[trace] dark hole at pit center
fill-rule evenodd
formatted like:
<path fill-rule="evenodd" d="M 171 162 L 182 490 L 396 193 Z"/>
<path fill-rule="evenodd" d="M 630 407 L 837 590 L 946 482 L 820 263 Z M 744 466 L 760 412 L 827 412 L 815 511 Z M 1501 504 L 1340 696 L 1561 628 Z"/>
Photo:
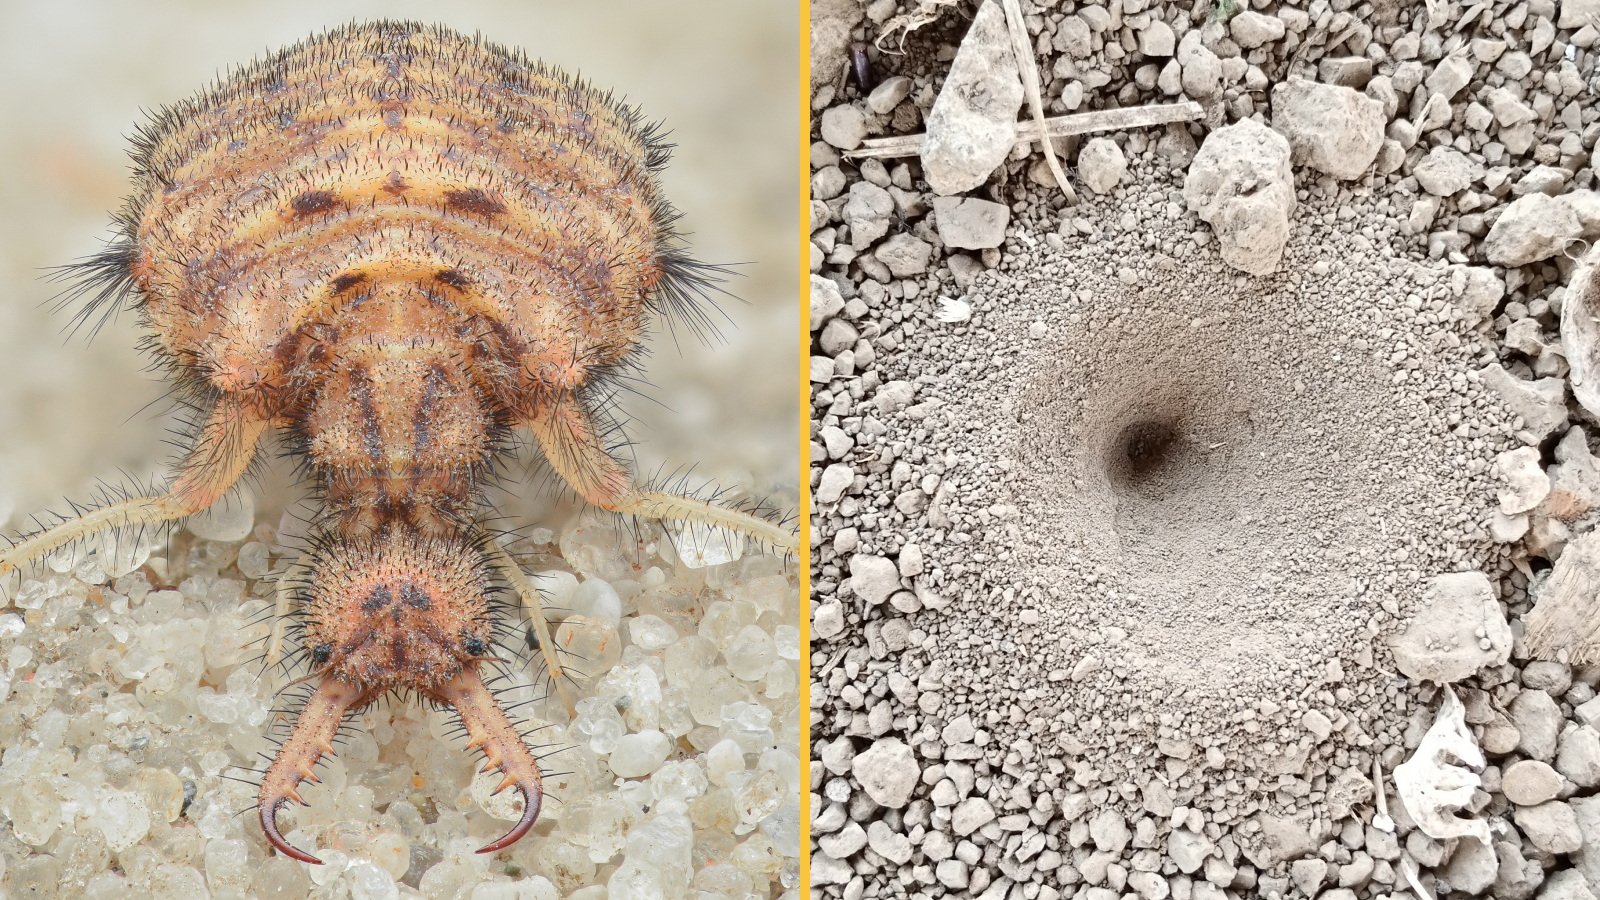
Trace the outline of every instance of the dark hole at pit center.
<path fill-rule="evenodd" d="M 1140 419 L 1124 427 L 1110 448 L 1106 469 L 1115 488 L 1147 494 L 1164 494 L 1176 470 L 1182 467 L 1183 458 L 1186 454 L 1185 443 L 1176 422 L 1154 419 Z"/>

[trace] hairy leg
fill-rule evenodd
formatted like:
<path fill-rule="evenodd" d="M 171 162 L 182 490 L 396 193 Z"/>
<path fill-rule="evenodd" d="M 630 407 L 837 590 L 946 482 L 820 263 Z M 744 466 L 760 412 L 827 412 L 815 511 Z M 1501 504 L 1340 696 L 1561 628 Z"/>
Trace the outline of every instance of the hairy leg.
<path fill-rule="evenodd" d="M 0 554 L 0 577 L 7 576 L 65 545 L 112 528 L 144 525 L 174 520 L 203 511 L 220 499 L 245 471 L 268 424 L 266 419 L 220 403 L 201 429 L 167 493 L 157 497 L 135 498 L 90 511 L 15 543 Z"/>
<path fill-rule="evenodd" d="M 664 492 L 638 491 L 625 467 L 607 451 L 589 416 L 577 404 L 570 403 L 538 412 L 528 423 L 545 455 L 562 479 L 587 501 L 606 510 L 649 518 L 700 524 L 725 529 L 785 553 L 798 551 L 798 534 L 764 519 L 690 497 Z"/>
<path fill-rule="evenodd" d="M 520 597 L 535 627 L 544 659 L 551 678 L 564 705 L 571 715 L 575 715 L 575 706 L 561 674 L 562 669 L 555 655 L 555 646 L 544 611 L 542 595 L 518 564 L 505 550 L 496 543 L 490 542 L 491 548 L 490 554 L 492 562 L 500 569 Z"/>
<path fill-rule="evenodd" d="M 294 597 L 290 586 L 296 573 L 303 571 L 308 567 L 312 559 L 312 555 L 309 551 L 304 553 L 287 569 L 280 576 L 275 592 L 276 598 L 273 626 L 269 642 L 266 665 L 269 670 L 276 666 L 281 659 L 285 634 Z"/>

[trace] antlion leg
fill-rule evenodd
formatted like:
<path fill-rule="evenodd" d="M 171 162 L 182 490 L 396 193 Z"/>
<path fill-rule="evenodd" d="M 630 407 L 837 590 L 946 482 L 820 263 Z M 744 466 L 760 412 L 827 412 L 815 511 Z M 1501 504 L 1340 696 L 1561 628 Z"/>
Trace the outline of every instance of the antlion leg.
<path fill-rule="evenodd" d="M 0 577 L 7 576 L 70 542 L 113 528 L 143 525 L 173 520 L 204 511 L 224 495 L 245 471 L 267 426 L 267 419 L 220 404 L 208 418 L 167 493 L 158 497 L 136 498 L 90 511 L 21 541 L 0 554 Z"/>
<path fill-rule="evenodd" d="M 473 662 L 448 682 L 424 693 L 455 708 L 469 736 L 469 748 L 482 748 L 486 761 L 485 771 L 500 770 L 505 776 L 495 794 L 515 785 L 523 794 L 525 805 L 520 819 L 506 835 L 480 849 L 478 853 L 493 853 L 511 845 L 527 833 L 538 817 L 542 800 L 542 774 L 537 761 L 481 679 Z"/>
<path fill-rule="evenodd" d="M 575 715 L 575 705 L 562 679 L 560 665 L 555 655 L 555 646 L 544 611 L 542 594 L 522 570 L 520 566 L 502 546 L 491 541 L 491 556 L 521 598 L 535 627 L 540 644 L 540 649 L 560 698 L 570 715 Z"/>
<path fill-rule="evenodd" d="M 308 566 L 313 556 L 308 552 L 303 554 L 287 569 L 279 577 L 279 582 L 275 591 L 276 598 L 273 625 L 269 642 L 266 665 L 269 670 L 278 664 L 281 658 L 287 623 L 293 599 L 288 580 L 296 570 L 302 570 Z"/>
<path fill-rule="evenodd" d="M 727 529 L 789 554 L 798 551 L 798 535 L 761 518 L 688 497 L 662 492 L 637 491 L 625 467 L 607 452 L 590 419 L 579 407 L 571 403 L 536 414 L 528 423 L 544 453 L 559 475 L 588 502 L 607 510 L 650 518 L 688 521 Z"/>
<path fill-rule="evenodd" d="M 321 860 L 290 845 L 282 836 L 276 822 L 277 808 L 289 800 L 303 803 L 296 788 L 302 780 L 316 781 L 312 768 L 323 755 L 331 755 L 334 751 L 333 740 L 347 711 L 364 705 L 371 700 L 361 687 L 327 676 L 312 694 L 262 780 L 258 800 L 258 812 L 263 832 L 273 847 L 290 858 L 313 864 L 321 864 Z"/>

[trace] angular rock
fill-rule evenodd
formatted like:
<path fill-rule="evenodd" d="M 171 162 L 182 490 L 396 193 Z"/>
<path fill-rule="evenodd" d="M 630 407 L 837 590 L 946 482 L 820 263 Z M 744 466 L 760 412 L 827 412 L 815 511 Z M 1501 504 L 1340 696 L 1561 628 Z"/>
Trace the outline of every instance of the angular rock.
<path fill-rule="evenodd" d="M 1174 54 L 1176 39 L 1173 29 L 1166 22 L 1156 19 L 1138 33 L 1139 53 L 1147 57 L 1169 57 Z"/>
<path fill-rule="evenodd" d="M 1456 304 L 1472 325 L 1492 316 L 1505 294 L 1505 281 L 1490 268 L 1475 266 L 1462 266 L 1457 269 L 1458 284 Z"/>
<path fill-rule="evenodd" d="M 1259 866 L 1269 866 L 1299 858 L 1316 851 L 1318 844 L 1305 827 L 1293 819 L 1263 814 L 1258 819 L 1262 841 L 1262 855 L 1251 859 Z M 1369 829 L 1369 847 L 1372 839 L 1372 831 Z"/>
<path fill-rule="evenodd" d="M 864 250 L 887 233 L 894 209 L 893 199 L 885 189 L 866 181 L 858 181 L 851 186 L 849 198 L 841 209 L 841 218 L 850 228 L 851 243 L 855 250 Z"/>
<path fill-rule="evenodd" d="M 849 566 L 851 574 L 850 584 L 852 591 L 870 606 L 881 604 L 900 588 L 898 568 L 894 561 L 880 556 L 858 553 L 851 557 Z"/>
<path fill-rule="evenodd" d="M 1119 854 L 1125 849 L 1131 837 L 1131 833 L 1123 816 L 1114 809 L 1102 809 L 1090 820 L 1089 831 L 1097 849 L 1105 853 Z"/>
<path fill-rule="evenodd" d="M 1539 894 L 1539 900 L 1596 900 L 1596 894 L 1591 890 L 1590 883 L 1577 869 L 1563 869 L 1551 872 Z"/>
<path fill-rule="evenodd" d="M 1557 430 L 1567 427 L 1568 419 L 1566 400 L 1566 380 L 1553 377 L 1527 382 L 1509 373 L 1497 363 L 1492 363 L 1481 370 L 1482 383 L 1500 399 L 1510 413 L 1524 421 L 1524 428 L 1537 444 Z"/>
<path fill-rule="evenodd" d="M 856 754 L 856 748 L 853 741 L 848 736 L 840 735 L 832 741 L 825 744 L 821 752 L 820 760 L 828 771 L 835 775 L 843 775 L 849 773 Z"/>
<path fill-rule="evenodd" d="M 810 330 L 815 332 L 830 318 L 836 315 L 844 309 L 845 303 L 835 282 L 817 275 L 810 275 L 810 305 L 809 318 Z"/>
<path fill-rule="evenodd" d="M 1593 885 L 1600 885 L 1600 795 L 1589 797 L 1574 797 L 1568 803 L 1575 814 L 1579 827 L 1584 851 L 1573 858 L 1574 867 Z"/>
<path fill-rule="evenodd" d="M 1342 180 L 1360 178 L 1373 163 L 1383 142 L 1386 119 L 1381 103 L 1351 88 L 1292 79 L 1274 86 L 1272 93 L 1272 128 L 1288 138 L 1293 161 Z"/>
<path fill-rule="evenodd" d="M 867 135 L 866 117 L 864 113 L 853 105 L 843 104 L 828 108 L 821 116 L 820 131 L 823 140 L 832 146 L 844 150 L 853 150 L 860 146 Z"/>
<path fill-rule="evenodd" d="M 855 477 L 853 469 L 849 463 L 840 462 L 831 465 L 824 470 L 815 493 L 815 500 L 821 504 L 832 504 L 838 502 L 853 483 Z"/>
<path fill-rule="evenodd" d="M 1366 57 L 1356 56 L 1323 58 L 1318 65 L 1319 82 L 1348 87 L 1358 90 L 1365 90 L 1373 75 L 1372 61 Z"/>
<path fill-rule="evenodd" d="M 1559 801 L 1552 801 L 1536 806 L 1515 808 L 1513 815 L 1518 828 L 1530 842 L 1540 849 L 1553 854 L 1571 853 L 1583 847 L 1583 835 L 1579 828 L 1577 816 L 1569 804 Z"/>
<path fill-rule="evenodd" d="M 1181 85 L 1184 93 L 1192 99 L 1205 103 L 1221 96 L 1223 72 L 1221 61 L 1216 54 L 1202 43 L 1199 29 L 1193 29 L 1185 34 L 1179 45 L 1175 60 L 1181 67 Z"/>
<path fill-rule="evenodd" d="M 812 854 L 810 868 L 810 881 L 813 886 L 830 884 L 845 885 L 856 876 L 850 864 L 842 860 L 836 860 L 820 850 Z"/>
<path fill-rule="evenodd" d="M 1436 576 L 1430 580 L 1424 604 L 1405 631 L 1393 639 L 1391 646 L 1399 670 L 1412 680 L 1449 684 L 1469 677 L 1484 667 L 1503 664 L 1509 659 L 1512 643 L 1512 634 L 1488 578 L 1479 572 L 1460 572 Z M 1480 646 L 1480 640 L 1489 644 L 1487 648 Z"/>
<path fill-rule="evenodd" d="M 892 275 L 897 278 L 906 278 L 923 274 L 927 271 L 933 248 L 931 244 L 909 233 L 902 233 L 893 236 L 878 246 L 874 252 L 875 257 L 887 267 Z"/>
<path fill-rule="evenodd" d="M 1173 829 L 1169 836 L 1167 845 L 1168 855 L 1184 874 L 1193 874 L 1199 870 L 1209 855 L 1215 851 L 1215 846 L 1205 835 L 1183 828 Z"/>
<path fill-rule="evenodd" d="M 867 843 L 867 833 L 857 822 L 848 822 L 837 832 L 818 839 L 817 844 L 823 853 L 834 859 L 845 859 L 860 851 Z"/>
<path fill-rule="evenodd" d="M 1464 190 L 1483 175 L 1483 167 L 1452 147 L 1441 146 L 1435 148 L 1414 167 L 1413 174 L 1422 188 L 1430 194 L 1441 197 L 1449 196 Z"/>
<path fill-rule="evenodd" d="M 1483 248 L 1487 259 L 1493 264 L 1515 267 L 1550 258 L 1564 251 L 1568 245 L 1582 236 L 1582 225 L 1571 205 L 1542 193 L 1530 193 L 1514 201 L 1503 211 L 1483 241 Z"/>
<path fill-rule="evenodd" d="M 982 797 L 973 797 L 962 801 L 955 807 L 951 817 L 951 826 L 958 836 L 965 837 L 996 818 L 996 813 L 988 800 Z"/>
<path fill-rule="evenodd" d="M 905 864 L 912 856 L 913 848 L 907 836 L 891 830 L 882 820 L 872 822 L 867 828 L 867 840 L 872 850 L 881 856 L 897 865 Z"/>
<path fill-rule="evenodd" d="M 1103 137 L 1091 139 L 1080 151 L 1078 162 L 1079 176 L 1087 186 L 1097 194 L 1106 194 L 1114 189 L 1127 170 L 1127 162 L 1120 147 L 1112 140 Z"/>
<path fill-rule="evenodd" d="M 1325 860 L 1314 858 L 1295 860 L 1290 867 L 1291 880 L 1306 897 L 1315 897 L 1319 893 L 1326 878 L 1329 866 Z"/>
<path fill-rule="evenodd" d="M 1213 131 L 1198 151 L 1186 175 L 1183 194 L 1188 207 L 1213 227 L 1224 262 L 1252 275 L 1266 275 L 1276 270 L 1288 238 L 1289 218 L 1296 204 L 1289 143 L 1285 137 L 1249 119 Z"/>
<path fill-rule="evenodd" d="M 1511 840 L 1496 840 L 1494 846 L 1498 862 L 1498 871 L 1496 879 L 1490 889 L 1496 900 L 1528 900 L 1543 882 L 1544 878 L 1543 868 L 1537 859 L 1527 859 L 1522 855 L 1520 838 Z"/>
<path fill-rule="evenodd" d="M 835 601 L 819 605 L 813 615 L 812 628 L 812 634 L 819 638 L 826 640 L 833 638 L 843 631 L 846 623 L 842 603 Z"/>
<path fill-rule="evenodd" d="M 1494 883 L 1498 874 L 1499 861 L 1493 847 L 1469 836 L 1459 839 L 1456 847 L 1442 873 L 1453 890 L 1475 895 L 1484 892 Z"/>
<path fill-rule="evenodd" d="M 1499 510 L 1509 516 L 1531 511 L 1546 499 L 1551 489 L 1551 482 L 1540 464 L 1540 453 L 1537 448 L 1525 446 L 1498 454 L 1491 470 L 1503 483 L 1498 493 Z"/>
<path fill-rule="evenodd" d="M 1015 141 L 1017 112 L 1023 101 L 1023 89 L 1003 11 L 995 0 L 984 0 L 963 39 L 944 84 L 925 122 L 925 138 L 921 155 L 925 178 L 938 195 L 957 194 L 980 186 L 1005 159 Z"/>
<path fill-rule="evenodd" d="M 862 5 L 856 0 L 814 0 L 809 4 L 810 26 L 810 88 L 814 92 L 823 85 L 835 81 L 846 64 L 846 51 L 854 28 L 863 18 Z"/>
<path fill-rule="evenodd" d="M 898 809 L 905 807 L 921 774 L 911 749 L 897 738 L 887 737 L 876 741 L 871 748 L 855 757 L 852 763 L 852 773 L 870 798 L 881 806 Z"/>
<path fill-rule="evenodd" d="M 1600 732 L 1587 725 L 1565 730 L 1560 739 L 1555 767 L 1562 776 L 1580 788 L 1592 788 L 1600 785 Z"/>
<path fill-rule="evenodd" d="M 1507 707 L 1506 713 L 1511 723 L 1519 732 L 1518 750 L 1533 760 L 1548 761 L 1554 759 L 1563 720 L 1558 705 L 1550 695 L 1540 690 L 1525 689 L 1518 694 Z"/>
<path fill-rule="evenodd" d="M 881 416 L 890 416 L 903 410 L 909 405 L 914 397 L 915 387 L 910 383 L 905 381 L 897 380 L 888 382 L 879 387 L 874 396 L 873 402 L 876 409 Z"/>
<path fill-rule="evenodd" d="M 911 79 L 903 75 L 897 75 L 886 79 L 873 88 L 867 100 L 868 107 L 879 115 L 886 115 L 892 112 L 897 105 L 908 97 L 913 85 Z"/>
<path fill-rule="evenodd" d="M 1474 72 L 1475 65 L 1463 55 L 1450 55 L 1440 60 L 1426 80 L 1426 85 L 1430 94 L 1440 96 L 1447 102 L 1454 100 L 1455 96 L 1470 83 Z"/>
<path fill-rule="evenodd" d="M 1009 208 L 1003 204 L 970 197 L 935 197 L 932 202 L 940 239 L 948 247 L 963 249 L 985 249 L 998 247 L 1003 243 L 1010 213 Z"/>
<path fill-rule="evenodd" d="M 1561 341 L 1563 353 L 1571 368 L 1569 375 L 1575 396 L 1579 403 L 1592 414 L 1600 415 L 1600 320 L 1600 269 L 1600 254 L 1592 248 L 1585 253 L 1578 266 L 1571 274 L 1561 312 Z"/>
<path fill-rule="evenodd" d="M 1571 427 L 1555 447 L 1556 462 L 1547 471 L 1552 489 L 1541 510 L 1553 517 L 1564 520 L 1577 519 L 1600 505 L 1600 458 L 1596 458 L 1588 449 L 1586 433 L 1582 427 Z"/>
<path fill-rule="evenodd" d="M 1286 31 L 1283 21 L 1276 17 L 1252 10 L 1244 10 L 1235 15 L 1229 22 L 1229 28 L 1232 39 L 1245 49 L 1255 49 L 1267 43 L 1282 39 Z"/>

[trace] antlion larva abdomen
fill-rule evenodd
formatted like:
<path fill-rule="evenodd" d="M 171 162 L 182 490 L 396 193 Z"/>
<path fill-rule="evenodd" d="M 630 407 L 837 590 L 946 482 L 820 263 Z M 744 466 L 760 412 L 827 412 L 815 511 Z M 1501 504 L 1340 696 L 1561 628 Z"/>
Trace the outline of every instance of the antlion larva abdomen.
<path fill-rule="evenodd" d="M 489 44 L 407 24 L 345 28 L 278 54 L 169 112 L 146 130 L 140 189 L 126 211 L 138 251 L 133 270 L 148 297 L 146 312 L 164 350 L 221 390 L 246 392 L 271 406 L 324 329 L 352 324 L 341 320 L 356 290 L 387 282 L 421 285 L 457 328 L 488 328 L 511 383 L 496 383 L 496 393 L 510 396 L 583 384 L 589 368 L 618 363 L 637 342 L 650 297 L 674 259 L 671 213 L 658 195 L 652 172 L 666 156 L 634 111 L 583 85 Z"/>

